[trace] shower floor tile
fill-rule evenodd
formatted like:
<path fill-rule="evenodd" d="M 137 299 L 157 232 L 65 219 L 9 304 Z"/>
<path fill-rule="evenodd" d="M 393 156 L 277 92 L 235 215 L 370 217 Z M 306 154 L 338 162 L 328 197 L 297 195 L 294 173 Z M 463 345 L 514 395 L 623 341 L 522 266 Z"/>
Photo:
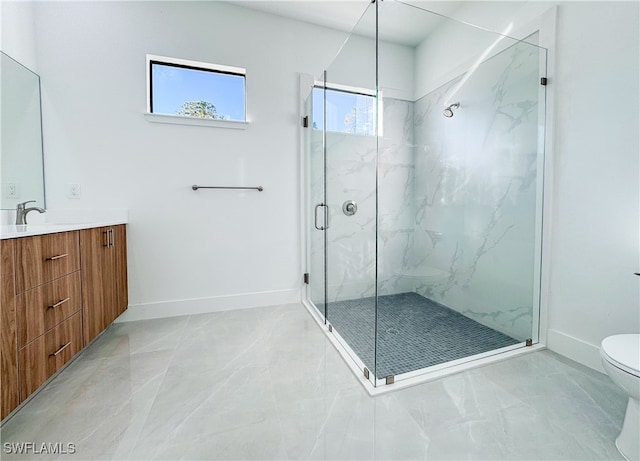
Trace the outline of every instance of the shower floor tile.
<path fill-rule="evenodd" d="M 378 297 L 378 337 L 375 345 L 375 298 L 372 297 L 329 303 L 327 317 L 331 324 L 370 370 L 375 370 L 378 378 L 404 373 L 516 344 L 517 340 L 481 324 L 455 311 L 416 293 L 403 293 Z M 377 353 L 374 357 L 374 347 L 377 347 Z"/>

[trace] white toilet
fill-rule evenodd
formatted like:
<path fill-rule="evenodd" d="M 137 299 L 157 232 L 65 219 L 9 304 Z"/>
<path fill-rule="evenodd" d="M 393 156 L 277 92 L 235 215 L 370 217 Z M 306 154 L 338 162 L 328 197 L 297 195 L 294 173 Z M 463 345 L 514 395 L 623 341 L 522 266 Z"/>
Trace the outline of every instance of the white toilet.
<path fill-rule="evenodd" d="M 621 454 L 628 460 L 640 460 L 640 334 L 622 334 L 608 337 L 602 341 L 600 350 L 603 366 L 606 372 L 612 380 L 629 395 L 627 408 L 622 430 L 616 441 L 616 445 Z"/>

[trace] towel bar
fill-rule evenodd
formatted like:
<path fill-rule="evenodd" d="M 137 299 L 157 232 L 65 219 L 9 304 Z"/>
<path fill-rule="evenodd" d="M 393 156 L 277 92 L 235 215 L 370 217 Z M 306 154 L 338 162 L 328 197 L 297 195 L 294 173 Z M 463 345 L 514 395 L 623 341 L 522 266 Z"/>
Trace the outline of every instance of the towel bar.
<path fill-rule="evenodd" d="M 250 187 L 230 186 L 203 186 L 193 185 L 192 188 L 193 190 L 204 189 L 225 189 L 248 190 L 257 190 L 261 192 L 265 189 L 261 186 Z"/>

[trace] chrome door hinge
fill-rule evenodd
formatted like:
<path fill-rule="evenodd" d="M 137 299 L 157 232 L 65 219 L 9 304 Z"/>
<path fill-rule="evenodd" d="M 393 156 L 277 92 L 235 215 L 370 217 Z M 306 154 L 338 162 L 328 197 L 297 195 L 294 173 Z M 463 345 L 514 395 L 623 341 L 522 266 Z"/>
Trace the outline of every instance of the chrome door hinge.
<path fill-rule="evenodd" d="M 304 128 L 308 128 L 309 124 L 309 118 L 308 116 L 304 116 L 302 120 L 302 125 Z"/>
<path fill-rule="evenodd" d="M 548 82 L 548 79 L 545 77 L 541 77 L 540 79 L 540 83 L 542 86 L 546 86 Z"/>
<path fill-rule="evenodd" d="M 309 284 L 309 282 L 310 278 L 309 273 L 304 273 L 303 276 L 303 281 L 305 284 Z"/>

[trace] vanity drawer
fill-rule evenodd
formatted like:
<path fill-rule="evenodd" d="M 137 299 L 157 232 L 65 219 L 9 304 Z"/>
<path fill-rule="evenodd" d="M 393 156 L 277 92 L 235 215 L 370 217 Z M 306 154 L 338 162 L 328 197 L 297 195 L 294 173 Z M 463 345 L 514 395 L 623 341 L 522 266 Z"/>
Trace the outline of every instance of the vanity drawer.
<path fill-rule="evenodd" d="M 79 246 L 79 231 L 71 231 L 17 239 L 16 252 L 16 292 L 20 293 L 76 271 L 80 269 Z"/>
<path fill-rule="evenodd" d="M 16 296 L 18 325 L 17 332 L 19 349 L 31 341 L 52 328 L 81 309 L 82 304 L 80 271 L 73 273 L 22 293 Z"/>
<path fill-rule="evenodd" d="M 37 339 L 19 351 L 20 387 L 20 400 L 23 401 L 76 354 L 82 347 L 82 314 L 78 312 L 50 331 Z"/>

